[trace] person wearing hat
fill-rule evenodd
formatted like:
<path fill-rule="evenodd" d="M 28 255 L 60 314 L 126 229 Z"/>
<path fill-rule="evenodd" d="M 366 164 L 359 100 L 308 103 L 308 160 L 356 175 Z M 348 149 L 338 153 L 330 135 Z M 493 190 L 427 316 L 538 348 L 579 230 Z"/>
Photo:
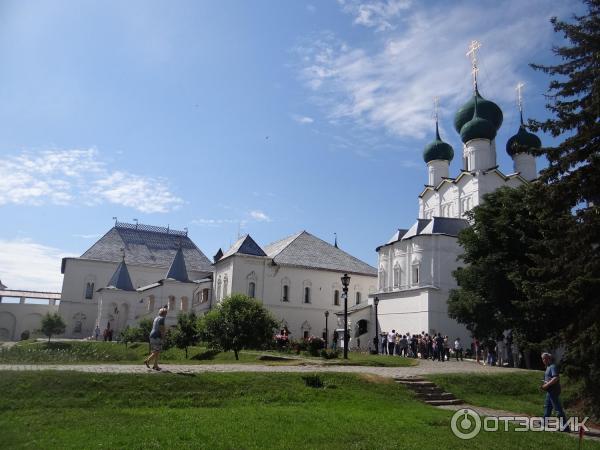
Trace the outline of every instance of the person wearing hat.
<path fill-rule="evenodd" d="M 164 307 L 159 310 L 158 316 L 154 319 L 152 329 L 149 336 L 151 351 L 150 355 L 144 360 L 144 364 L 150 369 L 149 363 L 154 360 L 152 369 L 159 371 L 162 369 L 158 365 L 158 361 L 160 353 L 162 350 L 162 343 L 165 333 L 165 317 L 168 311 L 166 307 Z"/>

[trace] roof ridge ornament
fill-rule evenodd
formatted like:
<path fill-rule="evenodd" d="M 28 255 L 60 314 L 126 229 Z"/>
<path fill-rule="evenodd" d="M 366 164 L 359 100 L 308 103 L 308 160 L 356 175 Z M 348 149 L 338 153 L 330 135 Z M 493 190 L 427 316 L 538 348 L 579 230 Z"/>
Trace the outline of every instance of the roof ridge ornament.
<path fill-rule="evenodd" d="M 476 40 L 472 40 L 467 51 L 466 56 L 470 58 L 472 66 L 473 87 L 474 93 L 477 93 L 478 87 L 477 79 L 477 75 L 479 70 L 477 64 L 477 52 L 481 47 L 481 43 Z"/>

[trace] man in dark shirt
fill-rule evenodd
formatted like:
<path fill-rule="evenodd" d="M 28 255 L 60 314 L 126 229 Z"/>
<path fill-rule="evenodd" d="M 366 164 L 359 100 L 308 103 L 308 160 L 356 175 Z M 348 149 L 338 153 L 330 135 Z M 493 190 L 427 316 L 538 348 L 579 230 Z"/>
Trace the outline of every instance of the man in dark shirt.
<path fill-rule="evenodd" d="M 144 364 L 149 368 L 150 368 L 149 362 L 153 361 L 153 369 L 159 371 L 162 369 L 158 366 L 159 355 L 162 350 L 162 343 L 165 333 L 165 317 L 169 311 L 164 307 L 159 310 L 158 316 L 154 319 L 152 329 L 149 336 L 151 351 L 150 355 L 144 360 Z"/>
<path fill-rule="evenodd" d="M 559 399 L 560 391 L 561 393 L 559 374 L 558 369 L 554 363 L 552 355 L 548 353 L 541 353 L 542 360 L 546 368 L 544 376 L 544 382 L 540 388 L 546 392 L 544 407 L 544 418 L 551 417 L 553 409 L 557 411 L 557 415 L 561 420 L 561 431 L 567 419 Z"/>

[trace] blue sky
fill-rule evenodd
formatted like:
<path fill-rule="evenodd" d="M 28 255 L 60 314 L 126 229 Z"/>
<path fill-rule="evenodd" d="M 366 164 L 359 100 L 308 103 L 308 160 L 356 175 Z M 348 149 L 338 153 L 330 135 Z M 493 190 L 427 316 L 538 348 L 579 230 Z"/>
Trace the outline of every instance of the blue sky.
<path fill-rule="evenodd" d="M 552 63 L 551 46 L 561 42 L 548 21 L 553 14 L 565 19 L 582 8 L 579 3 L 532 0 L 433 2 L 403 0 L 235 1 L 12 1 L 0 3 L 0 279 L 11 288 L 61 290 L 60 257 L 80 254 L 113 225 L 113 218 L 189 230 L 190 236 L 208 257 L 231 244 L 241 229 L 263 245 L 304 229 L 329 242 L 337 232 L 341 248 L 369 263 L 376 264 L 375 247 L 387 241 L 397 228 L 410 226 L 417 216 L 417 196 L 427 179 L 421 150 L 433 137 L 432 98 L 439 95 L 441 133 L 460 156 L 461 143 L 451 124 L 454 111 L 471 96 L 470 62 L 465 55 L 470 40 L 480 40 L 480 91 L 502 107 L 505 118 L 497 139 L 500 169 L 510 174 L 513 164 L 503 150 L 507 138 L 516 132 L 518 122 L 514 87 L 524 81 L 525 114 L 538 118 L 546 118 L 544 94 L 549 79 L 526 66 L 530 62 Z M 451 176 L 459 173 L 459 156 L 451 163 Z"/>

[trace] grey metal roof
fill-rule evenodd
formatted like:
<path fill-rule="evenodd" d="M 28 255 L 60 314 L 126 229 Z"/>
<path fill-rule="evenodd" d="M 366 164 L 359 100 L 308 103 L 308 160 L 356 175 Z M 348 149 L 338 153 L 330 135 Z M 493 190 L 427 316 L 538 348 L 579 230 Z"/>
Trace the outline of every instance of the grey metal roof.
<path fill-rule="evenodd" d="M 220 260 L 224 259 L 235 254 L 243 254 L 255 256 L 267 256 L 261 247 L 248 235 L 245 235 L 240 238 L 221 256 Z"/>
<path fill-rule="evenodd" d="M 406 230 L 399 229 L 386 244 L 384 244 L 376 248 L 377 252 L 383 247 L 389 246 L 398 241 L 412 238 L 416 236 L 441 234 L 450 236 L 457 237 L 460 231 L 469 226 L 469 222 L 465 219 L 440 217 L 434 217 L 431 219 L 417 219 L 417 220 L 410 229 Z"/>
<path fill-rule="evenodd" d="M 118 223 L 111 229 L 80 257 L 84 259 L 89 259 L 116 262 L 122 259 L 122 248 L 125 254 L 125 260 L 128 264 L 141 265 L 151 265 L 156 267 L 169 268 L 180 245 L 188 267 L 195 271 L 208 272 L 212 270 L 210 261 L 198 248 L 188 236 L 186 232 L 159 227 L 122 223 Z"/>
<path fill-rule="evenodd" d="M 133 286 L 126 264 L 123 259 L 112 276 L 107 285 L 107 288 L 111 288 L 118 289 L 126 291 L 134 291 L 136 290 Z"/>
<path fill-rule="evenodd" d="M 275 242 L 265 247 L 265 252 L 276 264 L 285 265 L 297 266 L 315 269 L 322 269 L 374 276 L 378 274 L 375 268 L 338 248 L 316 237 L 305 231 L 296 234 Z"/>
<path fill-rule="evenodd" d="M 166 276 L 167 279 L 171 279 L 183 282 L 189 281 L 188 275 L 184 258 L 183 252 L 180 247 L 177 251 L 172 263 Z"/>

